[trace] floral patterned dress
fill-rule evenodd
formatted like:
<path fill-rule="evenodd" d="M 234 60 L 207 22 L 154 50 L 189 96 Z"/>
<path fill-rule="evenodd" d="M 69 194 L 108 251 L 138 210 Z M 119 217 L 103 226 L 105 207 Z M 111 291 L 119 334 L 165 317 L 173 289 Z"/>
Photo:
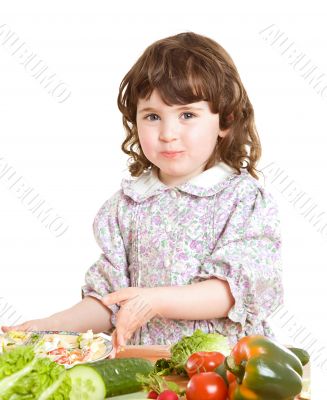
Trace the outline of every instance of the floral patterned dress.
<path fill-rule="evenodd" d="M 167 186 L 159 180 L 156 170 L 150 169 L 137 178 L 123 178 L 119 189 L 103 204 L 95 218 L 93 226 L 95 237 L 102 251 L 100 257 L 87 271 L 85 284 L 82 288 L 82 296 L 92 296 L 98 298 L 122 288 L 132 286 L 147 287 L 186 285 L 208 279 L 216 278 L 228 281 L 235 302 L 227 317 L 208 320 L 173 320 L 156 316 L 136 331 L 128 344 L 173 344 L 185 335 L 190 335 L 198 328 L 206 332 L 218 332 L 228 337 L 231 347 L 244 335 L 259 334 L 275 337 L 266 319 L 283 302 L 283 292 L 281 272 L 281 243 L 277 205 L 271 194 L 243 168 L 240 174 L 221 162 L 185 182 L 174 187 Z M 114 328 L 119 305 L 111 305 L 112 314 L 111 321 Z"/>

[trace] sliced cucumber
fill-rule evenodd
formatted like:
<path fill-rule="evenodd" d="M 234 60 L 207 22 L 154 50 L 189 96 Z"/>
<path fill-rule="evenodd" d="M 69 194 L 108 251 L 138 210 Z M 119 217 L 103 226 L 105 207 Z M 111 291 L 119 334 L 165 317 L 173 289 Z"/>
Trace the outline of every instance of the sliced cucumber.
<path fill-rule="evenodd" d="M 69 370 L 72 382 L 72 388 L 70 400 L 102 400 L 107 397 L 137 392 L 142 389 L 141 385 L 136 379 L 136 374 L 139 373 L 147 376 L 153 369 L 153 364 L 149 361 L 139 358 L 128 358 L 124 359 L 108 359 L 76 366 Z"/>
<path fill-rule="evenodd" d="M 106 388 L 102 376 L 98 373 L 96 369 L 86 365 L 79 365 L 69 370 L 70 375 L 72 383 L 72 389 L 70 395 L 70 400 L 101 400 L 105 399 L 106 393 Z"/>

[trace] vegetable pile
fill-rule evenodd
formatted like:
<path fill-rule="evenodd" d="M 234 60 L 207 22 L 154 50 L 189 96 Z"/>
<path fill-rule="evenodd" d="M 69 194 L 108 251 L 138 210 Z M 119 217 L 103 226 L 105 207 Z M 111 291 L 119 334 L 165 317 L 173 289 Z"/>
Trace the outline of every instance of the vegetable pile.
<path fill-rule="evenodd" d="M 146 376 L 153 371 L 153 363 L 140 358 L 108 359 L 96 362 L 77 365 L 68 370 L 63 366 L 58 364 L 47 357 L 41 357 L 36 354 L 32 346 L 19 346 L 0 355 L 0 400 L 7 400 L 86 400 L 103 400 L 107 397 L 141 391 L 141 385 L 136 379 L 136 373 Z"/>
<path fill-rule="evenodd" d="M 23 345 L 10 349 L 10 345 L 2 348 L 3 352 L 0 356 L 0 400 L 102 400 L 106 398 L 146 390 L 148 399 L 167 400 L 185 399 L 190 400 L 290 400 L 301 392 L 303 367 L 309 360 L 309 354 L 303 349 L 287 348 L 264 336 L 259 335 L 245 336 L 230 350 L 226 338 L 218 334 L 206 334 L 197 329 L 192 336 L 185 336 L 179 342 L 172 346 L 170 359 L 158 359 L 154 366 L 150 361 L 140 358 L 107 359 L 91 363 L 78 364 L 69 369 L 55 362 L 46 354 L 38 352 L 36 347 Z M 164 375 L 178 374 L 189 378 L 186 389 L 182 389 L 179 385 L 168 380 Z M 89 337 L 80 336 L 79 347 L 90 346 Z"/>
<path fill-rule="evenodd" d="M 157 360 L 154 371 L 146 378 L 139 375 L 137 377 L 142 384 L 143 389 L 148 392 L 148 398 L 162 400 L 176 400 L 185 395 L 187 400 L 289 400 L 301 393 L 302 387 L 303 366 L 309 362 L 309 355 L 305 350 L 296 348 L 288 348 L 262 335 L 255 335 L 243 337 L 231 350 L 227 351 L 227 342 L 217 334 L 206 334 L 198 330 L 192 336 L 183 338 L 171 348 L 171 360 L 161 359 Z M 172 382 L 166 382 L 162 376 L 170 374 L 187 375 L 190 379 L 185 390 L 181 390 L 179 386 Z M 174 397 L 165 397 L 166 391 L 173 391 Z"/>

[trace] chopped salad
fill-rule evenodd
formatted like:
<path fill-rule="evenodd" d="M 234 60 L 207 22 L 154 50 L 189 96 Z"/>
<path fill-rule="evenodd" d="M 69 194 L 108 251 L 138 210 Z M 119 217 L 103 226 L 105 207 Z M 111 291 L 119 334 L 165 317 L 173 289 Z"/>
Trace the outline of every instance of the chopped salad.
<path fill-rule="evenodd" d="M 105 339 L 99 334 L 95 334 L 89 329 L 87 332 L 73 335 L 40 333 L 32 332 L 10 331 L 3 335 L 0 335 L 0 353 L 5 352 L 16 346 L 27 344 L 32 344 L 36 355 L 40 357 L 47 357 L 59 364 L 71 367 L 77 364 L 92 361 L 100 357 L 106 351 Z"/>

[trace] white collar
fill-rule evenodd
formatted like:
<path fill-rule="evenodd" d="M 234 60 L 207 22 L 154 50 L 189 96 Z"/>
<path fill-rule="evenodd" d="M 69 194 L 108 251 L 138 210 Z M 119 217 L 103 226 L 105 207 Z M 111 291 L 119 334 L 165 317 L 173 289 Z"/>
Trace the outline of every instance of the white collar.
<path fill-rule="evenodd" d="M 212 167 L 204 171 L 185 182 L 175 186 L 175 188 L 186 192 L 200 196 L 207 196 L 215 193 L 221 188 L 219 184 L 224 182 L 230 178 L 237 175 L 237 171 L 223 162 L 219 162 Z M 156 169 L 150 169 L 135 179 L 123 179 L 122 186 L 124 193 L 128 195 L 137 201 L 141 201 L 153 195 L 172 188 L 163 183 L 158 177 L 157 174 Z"/>
<path fill-rule="evenodd" d="M 221 162 L 193 177 L 187 183 L 204 188 L 209 188 L 213 186 L 222 181 L 231 175 L 235 173 L 235 170 L 225 163 Z"/>

